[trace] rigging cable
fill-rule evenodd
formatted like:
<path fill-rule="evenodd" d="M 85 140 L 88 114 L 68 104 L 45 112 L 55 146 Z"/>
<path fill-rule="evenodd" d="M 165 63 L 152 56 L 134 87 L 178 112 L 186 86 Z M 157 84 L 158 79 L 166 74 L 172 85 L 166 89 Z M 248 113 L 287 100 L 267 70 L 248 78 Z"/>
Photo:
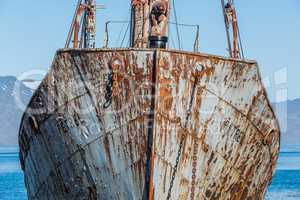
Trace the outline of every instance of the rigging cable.
<path fill-rule="evenodd" d="M 73 33 L 74 27 L 74 25 L 78 11 L 80 7 L 82 0 L 78 0 L 76 7 L 76 10 L 74 15 L 72 21 L 68 34 L 67 39 L 65 46 L 65 48 L 69 48 L 69 46 L 71 42 L 71 38 Z"/>
<path fill-rule="evenodd" d="M 172 32 L 173 31 L 169 31 L 169 37 L 170 37 L 173 48 L 176 48 L 176 43 L 175 45 L 174 38 Z M 169 44 L 169 43 L 168 42 L 168 44 Z"/>
<path fill-rule="evenodd" d="M 245 59 L 243 47 L 242 40 L 241 38 L 239 26 L 238 27 L 238 32 L 239 42 L 241 53 L 242 59 Z"/>
<path fill-rule="evenodd" d="M 122 47 L 126 38 L 126 36 L 130 27 L 131 10 L 131 5 L 129 8 L 129 10 L 127 14 L 127 18 L 126 16 L 127 20 L 129 18 L 124 34 L 122 39 L 121 44 L 120 46 Z M 122 31 L 121 29 L 120 33 L 118 37 L 118 38 L 117 42 L 118 40 L 118 44 L 121 38 L 121 35 L 123 32 L 125 26 L 125 22 L 122 27 Z"/>
<path fill-rule="evenodd" d="M 127 26 L 126 29 L 125 28 L 126 24 L 127 23 L 122 24 L 122 27 L 120 31 L 119 32 L 118 36 L 116 40 L 116 44 L 119 44 L 121 41 L 121 36 L 123 39 L 122 34 L 124 31 L 124 29 L 126 32 Z"/>
<path fill-rule="evenodd" d="M 228 46 L 228 50 L 231 58 L 232 56 L 233 58 L 233 53 L 230 34 L 229 30 L 230 28 L 230 22 L 228 20 L 225 7 L 225 1 L 223 0 L 221 0 L 222 6 L 224 17 L 226 30 Z M 241 37 L 240 30 L 238 24 L 237 25 L 237 32 L 238 48 L 239 52 L 238 53 L 240 58 L 244 59 L 245 58 L 243 46 Z M 234 0 L 229 0 L 228 4 L 234 5 Z M 237 19 L 237 16 L 236 17 Z"/>
<path fill-rule="evenodd" d="M 129 21 L 124 35 L 121 43 L 121 47 L 122 47 L 126 38 L 126 36 L 131 26 L 130 24 L 132 23 L 130 23 L 131 19 L 131 5 L 129 8 L 128 14 L 129 18 L 128 16 L 129 20 Z M 129 34 L 129 38 L 128 42 L 130 43 L 130 36 Z M 128 45 L 129 47 L 129 44 Z"/>
<path fill-rule="evenodd" d="M 173 24 L 173 25 L 185 27 L 196 28 L 196 33 L 195 40 L 193 46 L 194 52 L 198 52 L 199 50 L 199 46 L 200 40 L 199 42 L 200 38 L 199 39 L 200 35 L 200 29 L 199 25 L 193 24 L 178 23 L 174 22 L 169 22 L 169 24 Z M 169 34 L 172 35 L 170 30 Z M 174 46 L 175 48 L 175 45 Z"/>
<path fill-rule="evenodd" d="M 245 59 L 243 46 L 241 37 L 240 30 L 239 26 L 237 27 L 238 31 L 239 42 L 239 46 L 241 53 L 242 59 Z M 231 2 L 234 6 L 235 5 L 235 1 L 233 0 L 231 0 Z"/>
<path fill-rule="evenodd" d="M 105 37 L 104 42 L 105 42 L 104 46 L 106 49 L 109 45 L 110 38 L 109 31 L 109 25 L 112 24 L 124 24 L 129 22 L 127 21 L 119 21 L 115 20 L 117 21 L 107 21 L 105 24 Z"/>
<path fill-rule="evenodd" d="M 179 49 L 181 50 L 181 42 L 179 30 L 178 21 L 176 9 L 175 4 L 175 0 L 173 0 L 173 7 L 175 20 L 176 26 L 177 37 Z"/>
<path fill-rule="evenodd" d="M 128 23 L 127 27 L 125 32 L 121 43 L 121 46 L 122 48 L 125 40 L 130 27 L 130 23 Z"/>
<path fill-rule="evenodd" d="M 239 23 L 237 26 L 238 37 L 239 43 L 239 47 L 241 55 L 239 55 L 243 58 L 242 59 L 246 58 L 244 57 L 244 53 L 242 41 L 240 32 Z M 234 0 L 231 0 L 231 2 L 234 6 L 235 4 Z"/>

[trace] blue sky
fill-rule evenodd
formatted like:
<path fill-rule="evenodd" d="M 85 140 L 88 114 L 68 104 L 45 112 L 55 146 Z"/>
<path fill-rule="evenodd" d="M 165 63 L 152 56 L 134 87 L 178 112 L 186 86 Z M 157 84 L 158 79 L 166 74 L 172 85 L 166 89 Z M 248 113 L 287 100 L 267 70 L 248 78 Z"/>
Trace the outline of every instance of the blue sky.
<path fill-rule="evenodd" d="M 257 60 L 263 76 L 266 80 L 271 99 L 275 98 L 277 91 L 282 90 L 288 87 L 288 98 L 292 99 L 300 97 L 299 83 L 300 69 L 299 61 L 300 47 L 300 0 L 294 0 L 274 1 L 270 0 L 254 0 L 248 1 L 236 0 L 243 43 L 247 58 Z M 35 69 L 48 70 L 56 50 L 64 46 L 66 37 L 74 11 L 77 0 L 1 0 L 0 13 L 0 75 L 13 75 L 18 76 L 27 71 Z M 179 21 L 183 23 L 200 24 L 201 52 L 222 55 L 226 55 L 226 42 L 220 0 L 176 0 L 176 5 Z M 97 44 L 100 48 L 103 44 L 103 33 L 105 20 L 129 20 L 129 0 L 98 0 L 98 3 L 104 3 L 108 9 L 98 11 L 98 33 Z M 190 48 L 194 38 L 194 33 L 192 29 L 180 29 L 182 39 L 186 49 Z M 111 29 L 114 40 L 118 38 L 118 33 L 125 27 L 113 25 Z M 274 81 L 276 76 L 284 73 L 287 68 L 288 83 L 281 76 L 281 81 Z"/>

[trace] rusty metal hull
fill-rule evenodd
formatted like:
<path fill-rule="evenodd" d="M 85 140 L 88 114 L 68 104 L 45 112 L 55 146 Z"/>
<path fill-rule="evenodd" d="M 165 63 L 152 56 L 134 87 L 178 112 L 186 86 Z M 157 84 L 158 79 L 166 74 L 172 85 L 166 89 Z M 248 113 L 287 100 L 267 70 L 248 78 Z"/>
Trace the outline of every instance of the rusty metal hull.
<path fill-rule="evenodd" d="M 184 52 L 152 49 L 116 49 L 74 50 L 66 49 L 58 51 L 50 71 L 34 95 L 23 117 L 19 136 L 21 164 L 25 173 L 25 180 L 29 199 L 166 199 L 170 190 L 171 176 L 175 175 L 170 199 L 263 199 L 268 185 L 274 174 L 276 162 L 278 157 L 280 132 L 278 124 L 267 97 L 266 92 L 262 85 L 257 63 L 253 61 L 243 61 L 202 54 L 192 54 Z M 176 158 L 180 158 L 175 173 Z"/>

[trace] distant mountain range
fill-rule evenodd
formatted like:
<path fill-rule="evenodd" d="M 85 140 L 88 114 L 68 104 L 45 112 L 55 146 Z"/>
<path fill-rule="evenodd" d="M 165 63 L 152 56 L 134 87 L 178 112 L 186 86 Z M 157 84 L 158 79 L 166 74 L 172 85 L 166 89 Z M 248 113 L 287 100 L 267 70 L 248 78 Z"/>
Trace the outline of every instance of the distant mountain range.
<path fill-rule="evenodd" d="M 10 76 L 0 77 L 0 147 L 16 147 L 18 144 L 18 131 L 22 115 L 24 108 L 28 103 L 34 91 L 31 86 L 36 84 L 29 81 L 29 84 L 25 84 L 14 77 Z M 281 141 L 282 146 L 295 145 L 300 145 L 300 99 L 299 99 L 282 102 L 273 104 L 274 109 L 276 112 L 280 122 L 282 132 L 282 136 Z M 15 98 L 19 96 L 19 98 Z"/>
<path fill-rule="evenodd" d="M 13 147 L 18 145 L 18 131 L 22 114 L 24 110 L 24 108 L 28 103 L 33 93 L 33 90 L 29 88 L 15 78 L 16 77 L 9 76 L 0 77 L 0 147 Z"/>
<path fill-rule="evenodd" d="M 274 109 L 278 117 L 280 123 L 281 129 L 281 142 L 282 146 L 287 145 L 299 145 L 300 147 L 300 99 L 296 99 L 294 100 L 290 100 L 283 102 L 273 104 Z"/>

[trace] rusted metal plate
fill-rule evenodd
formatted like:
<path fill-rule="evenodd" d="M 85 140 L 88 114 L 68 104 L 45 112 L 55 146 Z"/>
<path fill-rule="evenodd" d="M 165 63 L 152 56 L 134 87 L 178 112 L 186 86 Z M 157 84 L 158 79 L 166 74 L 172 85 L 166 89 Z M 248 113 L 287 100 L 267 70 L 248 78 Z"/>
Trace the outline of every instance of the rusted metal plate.
<path fill-rule="evenodd" d="M 166 199 L 168 193 L 181 141 L 182 150 L 174 180 L 170 199 L 262 199 L 274 172 L 279 148 L 279 128 L 260 80 L 257 64 L 249 61 L 245 62 L 200 54 L 147 49 L 75 50 L 65 50 L 58 51 L 51 69 L 32 99 L 22 121 L 19 138 L 21 161 L 24 170 L 29 199 Z"/>
<path fill-rule="evenodd" d="M 263 199 L 267 186 L 270 182 L 275 170 L 275 163 L 277 159 L 279 148 L 279 129 L 277 121 L 268 101 L 266 94 L 261 82 L 258 67 L 256 63 L 222 59 L 210 56 L 194 55 L 177 52 L 160 51 L 158 57 L 155 116 L 154 143 L 153 151 L 154 163 L 153 171 L 154 199 L 166 199 L 179 150 L 180 143 L 183 139 L 183 149 L 174 181 L 171 195 L 171 199 Z M 184 133 L 185 138 L 181 139 Z"/>
<path fill-rule="evenodd" d="M 154 51 L 101 51 L 61 51 L 56 55 L 53 66 L 33 98 L 29 106 L 28 111 L 24 116 L 20 134 L 21 157 L 25 172 L 25 177 L 28 194 L 30 199 L 94 199 L 98 197 L 106 199 L 141 199 L 145 191 L 147 135 L 148 114 L 151 102 L 153 59 Z M 34 130 L 30 118 L 34 119 L 38 125 L 38 130 Z"/>

